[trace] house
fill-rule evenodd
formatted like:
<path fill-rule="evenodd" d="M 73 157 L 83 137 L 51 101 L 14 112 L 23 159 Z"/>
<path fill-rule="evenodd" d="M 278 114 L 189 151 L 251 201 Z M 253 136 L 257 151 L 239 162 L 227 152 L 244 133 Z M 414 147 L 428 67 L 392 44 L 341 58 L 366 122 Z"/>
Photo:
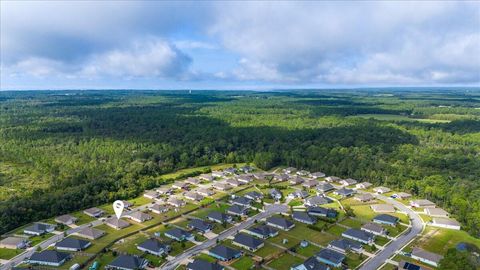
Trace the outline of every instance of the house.
<path fill-rule="evenodd" d="M 200 184 L 201 180 L 199 178 L 189 177 L 185 180 L 185 183 L 192 185 L 196 185 Z"/>
<path fill-rule="evenodd" d="M 194 201 L 200 201 L 204 199 L 204 196 L 203 196 L 196 192 L 192 191 L 187 193 L 183 196 L 187 199 Z"/>
<path fill-rule="evenodd" d="M 410 262 L 404 261 L 403 260 L 398 263 L 398 269 L 401 270 L 426 270 L 426 269 L 418 265 L 414 264 Z"/>
<path fill-rule="evenodd" d="M 307 180 L 301 185 L 307 188 L 312 188 L 318 185 L 318 181 L 316 180 Z"/>
<path fill-rule="evenodd" d="M 429 225 L 436 227 L 446 228 L 450 229 L 459 230 L 461 229 L 461 224 L 455 220 L 454 219 L 446 218 L 433 218 L 430 224 L 429 222 Z"/>
<path fill-rule="evenodd" d="M 169 209 L 167 206 L 164 205 L 154 204 L 151 206 L 149 206 L 150 211 L 154 212 L 152 213 L 160 214 L 164 213 L 170 210 Z"/>
<path fill-rule="evenodd" d="M 227 209 L 227 213 L 232 215 L 239 216 L 246 216 L 248 213 L 248 208 L 247 208 L 243 206 L 237 205 L 232 205 Z"/>
<path fill-rule="evenodd" d="M 21 249 L 26 248 L 28 244 L 28 240 L 24 238 L 20 237 L 8 237 L 0 241 L 0 248 L 13 249 Z"/>
<path fill-rule="evenodd" d="M 269 174 L 263 173 L 253 173 L 252 175 L 255 179 L 260 180 L 264 180 L 267 176 L 268 178 Z"/>
<path fill-rule="evenodd" d="M 368 182 L 363 182 L 356 184 L 356 188 L 359 189 L 367 189 L 372 186 L 372 184 Z"/>
<path fill-rule="evenodd" d="M 373 195 L 369 193 L 363 193 L 355 195 L 354 199 L 361 202 L 367 202 L 371 201 L 375 199 Z"/>
<path fill-rule="evenodd" d="M 420 208 L 434 208 L 436 207 L 435 203 L 432 202 L 426 199 L 420 199 L 418 200 L 414 200 L 410 201 L 410 205 L 413 207 Z"/>
<path fill-rule="evenodd" d="M 312 206 L 310 207 L 317 206 L 330 203 L 332 200 L 326 197 L 322 196 L 315 196 L 305 199 L 305 203 L 303 203 L 307 206 Z"/>
<path fill-rule="evenodd" d="M 186 205 L 186 202 L 182 200 L 175 197 L 171 197 L 167 200 L 167 204 L 172 206 L 178 208 L 182 207 Z"/>
<path fill-rule="evenodd" d="M 213 225 L 211 223 L 204 221 L 200 219 L 193 219 L 188 223 L 187 228 L 194 230 L 196 230 L 204 234 L 209 232 L 213 229 Z"/>
<path fill-rule="evenodd" d="M 215 183 L 211 186 L 215 189 L 223 191 L 229 190 L 233 187 L 230 185 L 225 183 L 217 182 Z"/>
<path fill-rule="evenodd" d="M 35 223 L 25 228 L 23 231 L 25 234 L 34 235 L 42 235 L 48 233 L 53 232 L 55 228 L 55 225 L 53 225 L 45 223 Z"/>
<path fill-rule="evenodd" d="M 304 198 L 308 197 L 309 193 L 307 191 L 303 190 L 296 190 L 294 191 L 287 196 L 287 197 L 292 199 L 297 198 L 303 199 Z"/>
<path fill-rule="evenodd" d="M 312 216 L 317 216 L 322 217 L 333 218 L 337 217 L 338 213 L 336 210 L 330 208 L 318 207 L 310 207 L 307 209 L 307 213 Z"/>
<path fill-rule="evenodd" d="M 127 255 L 120 255 L 112 261 L 112 262 L 105 266 L 105 269 L 126 270 L 131 270 L 144 269 L 148 264 L 148 260 L 142 258 L 137 256 Z"/>
<path fill-rule="evenodd" d="M 199 177 L 200 179 L 211 182 L 212 180 L 213 182 L 214 178 L 212 175 L 208 174 L 201 174 Z"/>
<path fill-rule="evenodd" d="M 92 240 L 98 239 L 104 235 L 105 235 L 105 232 L 101 230 L 94 228 L 88 227 L 86 228 L 85 228 L 76 233 L 75 235 Z"/>
<path fill-rule="evenodd" d="M 279 190 L 275 189 L 270 189 L 269 194 L 271 198 L 277 201 L 281 199 L 282 198 L 282 194 Z"/>
<path fill-rule="evenodd" d="M 374 204 L 376 205 L 371 205 L 370 207 L 374 212 L 379 213 L 391 213 L 395 212 L 395 208 L 392 205 L 388 204 Z"/>
<path fill-rule="evenodd" d="M 408 193 L 402 192 L 398 192 L 400 193 L 395 193 L 394 196 L 396 196 L 398 198 L 403 200 L 411 198 L 412 195 Z"/>
<path fill-rule="evenodd" d="M 92 208 L 90 208 L 83 211 L 83 213 L 91 217 L 97 218 L 101 217 L 104 213 L 105 212 L 101 209 L 94 207 Z"/>
<path fill-rule="evenodd" d="M 352 185 L 357 184 L 358 181 L 354 179 L 350 178 L 346 178 L 348 179 L 344 179 L 340 181 L 340 185 L 341 184 L 344 186 L 348 186 Z"/>
<path fill-rule="evenodd" d="M 241 257 L 242 253 L 242 252 L 232 248 L 223 245 L 219 245 L 209 250 L 208 254 L 213 257 L 218 259 L 222 261 L 228 261 Z"/>
<path fill-rule="evenodd" d="M 237 170 L 236 168 L 230 167 L 231 168 L 227 168 L 223 170 L 224 173 L 230 175 L 236 174 Z"/>
<path fill-rule="evenodd" d="M 215 192 L 209 189 L 199 189 L 198 188 L 197 193 L 205 197 L 207 197 L 211 196 L 215 194 Z"/>
<path fill-rule="evenodd" d="M 343 238 L 344 237 L 353 240 L 366 244 L 372 244 L 374 240 L 375 236 L 372 234 L 359 229 L 352 228 L 342 233 Z"/>
<path fill-rule="evenodd" d="M 397 226 L 395 225 L 399 222 L 399 218 L 391 215 L 386 214 L 382 214 L 374 217 L 372 221 L 379 224 L 383 224 L 393 226 Z"/>
<path fill-rule="evenodd" d="M 344 198 L 347 197 L 351 196 L 356 192 L 352 189 L 350 189 L 343 187 L 342 188 L 335 191 L 334 190 L 334 194 L 335 194 Z"/>
<path fill-rule="evenodd" d="M 225 181 L 225 182 L 230 185 L 234 187 L 237 187 L 246 183 L 242 182 L 241 182 L 234 178 L 230 178 Z"/>
<path fill-rule="evenodd" d="M 290 270 L 330 270 L 330 267 L 329 267 L 323 263 L 322 263 L 314 256 L 307 258 L 302 264 L 301 264 L 294 266 L 291 267 Z"/>
<path fill-rule="evenodd" d="M 153 217 L 151 215 L 144 213 L 140 211 L 136 211 L 128 215 L 127 217 L 134 221 L 141 223 L 145 222 L 146 221 L 151 220 Z"/>
<path fill-rule="evenodd" d="M 231 202 L 233 205 L 237 205 L 245 207 L 251 207 L 252 201 L 252 200 L 242 196 L 238 197 L 235 197 L 235 198 L 231 200 Z"/>
<path fill-rule="evenodd" d="M 172 188 L 177 189 L 187 189 L 189 186 L 189 184 L 185 182 L 178 181 L 176 182 L 172 185 Z"/>
<path fill-rule="evenodd" d="M 296 172 L 297 175 L 302 176 L 307 176 L 311 173 L 308 171 L 304 170 L 300 170 Z"/>
<path fill-rule="evenodd" d="M 116 218 L 117 217 L 113 217 L 106 220 L 105 219 L 105 224 L 108 226 L 118 230 L 125 228 L 131 225 L 130 223 L 124 220 Z"/>
<path fill-rule="evenodd" d="M 292 219 L 293 219 L 299 222 L 311 225 L 316 223 L 316 218 L 308 215 L 308 214 L 304 212 L 294 211 L 292 214 Z"/>
<path fill-rule="evenodd" d="M 450 215 L 446 211 L 440 208 L 424 208 L 424 213 L 430 216 L 435 217 L 442 217 L 446 218 Z"/>
<path fill-rule="evenodd" d="M 214 211 L 208 214 L 207 217 L 208 220 L 216 222 L 221 224 L 224 223 L 231 223 L 232 221 L 232 217 L 229 215 Z"/>
<path fill-rule="evenodd" d="M 380 186 L 381 187 L 377 187 L 373 188 L 373 191 L 379 194 L 382 194 L 387 193 L 391 191 L 392 190 L 386 187 Z"/>
<path fill-rule="evenodd" d="M 124 208 L 129 209 L 134 205 L 134 204 L 130 202 L 125 200 L 121 200 L 124 205 Z"/>
<path fill-rule="evenodd" d="M 311 173 L 310 176 L 311 177 L 315 179 L 322 178 L 326 176 L 325 173 L 321 172 L 313 172 L 315 173 Z"/>
<path fill-rule="evenodd" d="M 288 174 L 275 174 L 274 179 L 281 182 L 287 181 L 290 177 Z"/>
<path fill-rule="evenodd" d="M 289 182 L 291 185 L 295 185 L 303 183 L 305 181 L 302 177 L 298 176 L 296 176 L 294 177 L 289 179 Z"/>
<path fill-rule="evenodd" d="M 146 192 L 145 192 L 143 196 L 146 198 L 151 199 L 155 199 L 159 197 L 159 195 L 155 190 L 151 190 Z"/>
<path fill-rule="evenodd" d="M 295 224 L 292 222 L 284 218 L 278 217 L 271 217 L 266 220 L 266 224 L 273 227 L 281 229 L 287 231 L 295 227 Z"/>
<path fill-rule="evenodd" d="M 387 234 L 387 230 L 385 229 L 381 226 L 376 223 L 372 223 L 371 222 L 364 224 L 361 228 L 361 230 L 374 234 L 374 235 L 383 236 Z"/>
<path fill-rule="evenodd" d="M 340 178 L 335 176 L 327 176 L 329 177 L 325 177 L 325 180 L 328 182 L 338 182 L 343 179 Z"/>
<path fill-rule="evenodd" d="M 90 246 L 91 246 L 91 242 L 84 240 L 74 238 L 70 237 L 67 237 L 60 241 L 55 244 L 55 246 L 57 250 L 70 251 L 79 251 L 84 250 Z"/>
<path fill-rule="evenodd" d="M 283 172 L 287 174 L 291 174 L 297 171 L 297 169 L 293 167 L 288 167 L 284 169 L 283 168 Z"/>
<path fill-rule="evenodd" d="M 247 184 L 253 181 L 253 176 L 249 175 L 242 175 L 237 178 L 237 179 L 240 183 L 245 184 Z"/>
<path fill-rule="evenodd" d="M 437 267 L 439 262 L 444 257 L 438 254 L 426 251 L 420 248 L 414 247 L 411 253 L 411 257 L 414 259 L 427 264 Z"/>
<path fill-rule="evenodd" d="M 244 231 L 249 234 L 255 236 L 259 238 L 266 239 L 272 237 L 274 237 L 278 235 L 278 230 L 275 229 L 266 225 L 259 225 L 261 226 L 252 227 L 245 230 Z"/>
<path fill-rule="evenodd" d="M 233 244 L 248 250 L 252 252 L 254 252 L 264 246 L 264 244 L 263 240 L 261 240 L 252 236 L 242 233 L 238 233 L 234 238 L 232 242 L 232 244 Z"/>
<path fill-rule="evenodd" d="M 202 259 L 194 259 L 193 261 L 187 264 L 186 269 L 187 270 L 224 270 L 224 267 L 216 263 L 212 263 Z"/>
<path fill-rule="evenodd" d="M 161 188 L 157 188 L 156 191 L 159 195 L 168 195 L 172 193 L 172 189 L 168 187 L 159 187 Z"/>
<path fill-rule="evenodd" d="M 221 171 L 212 171 L 211 175 L 214 177 L 219 178 L 221 178 L 225 176 L 227 174 Z"/>
<path fill-rule="evenodd" d="M 334 186 L 331 184 L 327 182 L 320 182 L 317 186 L 316 188 L 318 192 L 325 193 L 329 191 L 334 190 Z"/>
<path fill-rule="evenodd" d="M 253 171 L 254 171 L 255 168 L 251 166 L 246 165 L 241 167 L 240 166 L 240 171 L 244 172 L 245 173 L 249 173 Z"/>
<path fill-rule="evenodd" d="M 137 244 L 137 249 L 144 252 L 158 256 L 160 256 L 164 254 L 166 254 L 171 250 L 171 246 L 162 243 L 156 239 L 147 239 L 147 240 L 138 245 Z"/>
<path fill-rule="evenodd" d="M 322 249 L 322 250 L 318 252 L 315 256 L 319 261 L 328 265 L 330 265 L 334 267 L 341 267 L 342 263 L 345 259 L 345 255 L 339 252 L 335 251 L 331 249 Z"/>
<path fill-rule="evenodd" d="M 178 228 L 174 228 L 165 232 L 164 235 L 167 237 L 180 242 L 187 240 L 192 240 L 194 239 L 194 235 L 184 230 Z"/>
<path fill-rule="evenodd" d="M 251 200 L 253 200 L 257 201 L 263 199 L 263 194 L 259 192 L 255 191 L 252 191 L 247 193 L 243 196 Z"/>
<path fill-rule="evenodd" d="M 58 267 L 65 263 L 67 260 L 71 258 L 71 256 L 69 253 L 59 252 L 55 250 L 44 250 L 40 252 L 35 252 L 30 258 L 26 260 L 26 262 L 35 265 L 44 265 Z"/>
<path fill-rule="evenodd" d="M 363 249 L 362 245 L 358 242 L 348 239 L 343 238 L 341 239 L 332 240 L 328 245 L 327 248 L 334 250 L 338 252 L 344 253 L 344 254 L 350 251 L 357 253 L 362 253 Z"/>
<path fill-rule="evenodd" d="M 75 224 L 78 220 L 79 219 L 75 217 L 67 214 L 55 218 L 55 222 L 69 226 L 67 225 L 70 225 Z"/>

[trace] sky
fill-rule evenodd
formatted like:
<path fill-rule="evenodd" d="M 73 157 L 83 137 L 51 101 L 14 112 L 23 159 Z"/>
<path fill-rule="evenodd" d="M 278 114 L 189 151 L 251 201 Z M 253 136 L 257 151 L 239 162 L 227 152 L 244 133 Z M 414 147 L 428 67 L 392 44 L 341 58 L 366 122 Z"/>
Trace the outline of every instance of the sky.
<path fill-rule="evenodd" d="M 480 2 L 389 1 L 279 2 L 246 2 L 82 1 L 15 1 L 1 0 L 0 13 L 0 90 L 51 89 L 254 89 L 407 86 L 480 86 Z"/>

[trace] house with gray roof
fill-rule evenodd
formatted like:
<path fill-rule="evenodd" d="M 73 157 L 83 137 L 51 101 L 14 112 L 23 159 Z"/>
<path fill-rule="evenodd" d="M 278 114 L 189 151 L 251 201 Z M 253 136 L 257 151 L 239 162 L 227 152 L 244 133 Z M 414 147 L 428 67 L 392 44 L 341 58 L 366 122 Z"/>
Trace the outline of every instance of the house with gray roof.
<path fill-rule="evenodd" d="M 440 255 L 435 253 L 424 250 L 420 248 L 414 247 L 411 253 L 411 257 L 414 259 L 427 264 L 437 267 L 439 262 L 444 258 Z"/>
<path fill-rule="evenodd" d="M 359 189 L 367 189 L 371 187 L 373 185 L 369 182 L 363 182 L 356 184 L 356 188 Z"/>
<path fill-rule="evenodd" d="M 233 244 L 248 250 L 254 252 L 264 246 L 264 244 L 263 240 L 261 240 L 250 235 L 248 235 L 244 233 L 238 233 L 234 238 L 232 242 Z"/>
<path fill-rule="evenodd" d="M 373 204 L 375 205 L 371 205 L 370 207 L 374 212 L 379 213 L 393 213 L 395 212 L 395 208 L 392 205 L 388 204 Z"/>
<path fill-rule="evenodd" d="M 150 190 L 146 192 L 145 192 L 143 196 L 149 199 L 155 199 L 159 197 L 159 194 L 154 190 Z"/>
<path fill-rule="evenodd" d="M 194 191 L 192 191 L 187 193 L 183 196 L 187 199 L 194 201 L 200 201 L 204 199 L 204 198 L 205 197 L 200 194 Z"/>
<path fill-rule="evenodd" d="M 145 222 L 146 221 L 151 220 L 153 217 L 150 215 L 141 211 L 137 211 L 128 215 L 127 217 L 134 221 L 141 223 Z"/>
<path fill-rule="evenodd" d="M 176 181 L 176 182 L 172 184 L 172 188 L 181 190 L 183 189 L 185 190 L 191 185 L 189 184 L 184 181 Z"/>
<path fill-rule="evenodd" d="M 305 179 L 299 176 L 295 176 L 289 179 L 289 183 L 292 185 L 296 185 L 301 184 L 305 181 Z"/>
<path fill-rule="evenodd" d="M 230 206 L 227 210 L 227 214 L 228 214 L 236 216 L 244 216 L 248 215 L 248 208 L 246 207 L 234 204 L 235 205 Z"/>
<path fill-rule="evenodd" d="M 192 219 L 188 224 L 187 226 L 189 229 L 196 230 L 202 233 L 206 233 L 210 232 L 213 228 L 213 224 L 210 223 L 202 220 L 200 219 Z"/>
<path fill-rule="evenodd" d="M 75 234 L 75 235 L 92 240 L 98 239 L 104 235 L 105 235 L 105 232 L 101 230 L 94 228 L 90 227 L 86 227 L 88 228 L 85 228 L 76 233 Z"/>
<path fill-rule="evenodd" d="M 76 224 L 75 223 L 77 222 L 78 218 L 75 217 L 67 214 L 55 218 L 55 222 L 69 226 L 68 225 Z"/>
<path fill-rule="evenodd" d="M 157 256 L 161 256 L 170 252 L 171 248 L 169 245 L 161 243 L 161 242 L 156 239 L 151 238 L 153 239 L 148 239 L 138 245 L 137 244 L 137 249 L 147 253 L 152 254 Z"/>
<path fill-rule="evenodd" d="M 412 207 L 421 208 L 432 208 L 436 207 L 435 203 L 432 202 L 426 199 L 419 199 L 417 200 L 412 200 L 411 199 L 410 204 Z"/>
<path fill-rule="evenodd" d="M 118 230 L 125 228 L 131 225 L 130 223 L 122 219 L 119 219 L 115 217 L 108 218 L 110 219 L 105 220 L 105 224 L 108 226 Z"/>
<path fill-rule="evenodd" d="M 293 167 L 288 167 L 282 170 L 284 173 L 290 174 L 293 173 L 297 171 L 297 169 Z"/>
<path fill-rule="evenodd" d="M 311 225 L 316 223 L 316 218 L 312 216 L 310 216 L 306 213 L 304 212 L 294 211 L 292 214 L 292 219 L 293 219 L 299 222 Z"/>
<path fill-rule="evenodd" d="M 116 258 L 110 263 L 105 267 L 106 269 L 125 270 L 133 270 L 144 269 L 148 264 L 148 260 L 142 258 L 137 256 L 129 255 L 120 255 Z"/>
<path fill-rule="evenodd" d="M 55 244 L 55 246 L 57 250 L 70 251 L 79 251 L 84 250 L 91 246 L 91 242 L 85 240 L 73 238 L 74 237 L 67 237 L 60 241 Z"/>
<path fill-rule="evenodd" d="M 224 245 L 219 245 L 209 250 L 208 254 L 213 257 L 218 259 L 222 261 L 228 261 L 241 257 L 242 253 L 242 252 Z"/>
<path fill-rule="evenodd" d="M 448 218 L 441 218 L 437 217 L 439 218 L 433 218 L 431 222 L 427 224 L 429 225 L 437 227 L 445 228 L 450 229 L 459 230 L 461 229 L 461 225 L 459 222 L 454 219 Z"/>
<path fill-rule="evenodd" d="M 232 221 L 232 217 L 229 215 L 215 211 L 212 211 L 207 215 L 207 219 L 221 224 L 225 222 L 227 223 L 231 223 Z"/>
<path fill-rule="evenodd" d="M 230 178 L 225 181 L 225 182 L 230 185 L 234 187 L 238 187 L 238 186 L 246 184 L 243 182 L 241 182 L 234 178 Z"/>
<path fill-rule="evenodd" d="M 300 170 L 296 172 L 297 175 L 302 176 L 307 176 L 311 173 L 309 171 L 305 170 Z"/>
<path fill-rule="evenodd" d="M 314 256 L 321 262 L 334 267 L 341 267 L 342 263 L 345 259 L 345 255 L 339 252 L 329 249 L 323 249 Z"/>
<path fill-rule="evenodd" d="M 71 256 L 69 253 L 59 252 L 55 250 L 44 250 L 42 251 L 33 253 L 31 257 L 25 261 L 27 262 L 27 263 L 35 265 L 42 265 L 58 267 L 64 264 L 67 260 L 71 258 Z"/>
<path fill-rule="evenodd" d="M 316 180 L 307 180 L 301 185 L 307 188 L 312 188 L 318 185 L 319 182 Z"/>
<path fill-rule="evenodd" d="M 278 181 L 283 182 L 289 180 L 290 176 L 287 174 L 275 174 L 274 179 Z"/>
<path fill-rule="evenodd" d="M 424 213 L 430 216 L 435 217 L 440 217 L 447 218 L 449 216 L 448 212 L 440 208 L 425 208 L 424 211 Z"/>
<path fill-rule="evenodd" d="M 337 217 L 338 213 L 335 209 L 320 207 L 310 207 L 307 209 L 307 213 L 312 216 L 317 216 L 322 217 L 333 218 Z"/>
<path fill-rule="evenodd" d="M 232 204 L 241 206 L 246 207 L 251 207 L 252 201 L 251 199 L 241 196 L 240 196 L 233 198 L 231 201 Z"/>
<path fill-rule="evenodd" d="M 215 194 L 215 192 L 210 189 L 202 188 L 201 188 L 196 191 L 196 192 L 201 195 L 205 197 L 209 197 Z"/>
<path fill-rule="evenodd" d="M 237 177 L 237 180 L 242 183 L 245 184 L 247 184 L 253 181 L 253 176 L 251 175 L 241 175 Z"/>
<path fill-rule="evenodd" d="M 284 218 L 274 216 L 274 217 L 267 218 L 266 223 L 267 225 L 287 231 L 295 227 L 295 223 L 294 223 L 291 221 Z"/>
<path fill-rule="evenodd" d="M 244 230 L 245 233 L 252 235 L 259 238 L 266 239 L 272 237 L 274 237 L 278 235 L 278 230 L 277 230 L 272 227 L 265 225 L 260 225 L 258 226 L 249 228 Z"/>
<path fill-rule="evenodd" d="M 328 248 L 345 254 L 346 253 L 350 251 L 357 253 L 362 253 L 363 249 L 362 245 L 358 242 L 354 241 L 350 239 L 340 238 L 342 239 L 337 239 L 333 240 L 328 244 Z"/>
<path fill-rule="evenodd" d="M 305 199 L 305 203 L 303 203 L 307 206 L 312 206 L 310 207 L 319 206 L 325 204 L 331 203 L 332 201 L 332 200 L 322 195 L 318 195 L 316 196 L 315 196 L 308 198 Z"/>
<path fill-rule="evenodd" d="M 202 259 L 196 259 L 186 265 L 186 270 L 222 270 L 225 268 L 224 267 L 216 263 L 212 263 Z"/>
<path fill-rule="evenodd" d="M 182 200 L 175 197 L 171 197 L 167 200 L 167 204 L 168 204 L 174 207 L 178 208 L 182 207 L 186 205 L 186 202 Z"/>
<path fill-rule="evenodd" d="M 321 172 L 314 172 L 310 174 L 310 177 L 315 178 L 313 179 L 322 178 L 326 176 L 325 173 Z"/>
<path fill-rule="evenodd" d="M 361 228 L 361 230 L 374 234 L 374 235 L 383 236 L 387 234 L 387 230 L 385 229 L 381 226 L 376 223 L 369 222 L 369 223 L 364 224 Z"/>
<path fill-rule="evenodd" d="M 91 217 L 97 218 L 101 217 L 104 213 L 104 211 L 102 209 L 94 207 L 87 209 L 83 211 L 83 213 Z"/>
<path fill-rule="evenodd" d="M 391 189 L 386 187 L 380 186 L 381 187 L 377 187 L 373 188 L 373 191 L 379 194 L 382 194 L 387 193 L 391 191 Z"/>
<path fill-rule="evenodd" d="M 372 194 L 368 193 L 359 193 L 361 194 L 356 194 L 354 198 L 356 200 L 362 202 L 369 202 L 375 199 L 375 198 Z"/>
<path fill-rule="evenodd" d="M 164 205 L 154 204 L 148 207 L 153 213 L 160 214 L 164 213 L 169 211 L 169 208 L 166 206 Z"/>
<path fill-rule="evenodd" d="M 335 194 L 342 197 L 342 198 L 349 197 L 355 194 L 355 191 L 352 189 L 350 189 L 343 187 L 342 188 L 335 191 L 334 190 L 334 194 Z"/>
<path fill-rule="evenodd" d="M 351 228 L 342 233 L 342 236 L 346 238 L 350 239 L 366 244 L 372 244 L 375 238 L 375 235 L 371 233 L 359 229 L 353 228 Z"/>
<path fill-rule="evenodd" d="M 292 192 L 287 196 L 287 197 L 292 199 L 297 198 L 303 199 L 309 196 L 309 193 L 307 191 L 303 190 L 296 190 Z"/>
<path fill-rule="evenodd" d="M 201 180 L 198 178 L 192 177 L 188 177 L 185 181 L 185 183 L 193 185 L 197 185 L 200 184 Z"/>
<path fill-rule="evenodd" d="M 13 249 L 22 249 L 26 248 L 28 244 L 28 240 L 27 239 L 22 237 L 18 237 L 10 236 L 0 241 L 0 248 Z"/>
<path fill-rule="evenodd" d="M 325 180 L 328 182 L 338 182 L 342 180 L 342 179 L 336 176 L 327 176 L 329 177 L 325 177 Z"/>
<path fill-rule="evenodd" d="M 320 182 L 317 186 L 316 188 L 318 192 L 323 193 L 333 190 L 334 190 L 334 186 L 331 184 L 327 182 Z"/>
<path fill-rule="evenodd" d="M 354 179 L 350 178 L 346 178 L 348 179 L 344 179 L 340 181 L 340 185 L 341 184 L 344 186 L 348 186 L 352 185 L 357 184 L 358 181 Z"/>
<path fill-rule="evenodd" d="M 395 225 L 399 222 L 399 218 L 398 217 L 386 214 L 382 214 L 375 216 L 372 221 L 379 224 L 383 224 L 393 226 L 397 226 Z"/>
<path fill-rule="evenodd" d="M 270 189 L 269 192 L 270 197 L 275 200 L 277 201 L 281 199 L 282 198 L 282 194 L 279 190 L 275 189 Z"/>
<path fill-rule="evenodd" d="M 25 234 L 34 235 L 42 235 L 44 234 L 53 232 L 55 229 L 55 225 L 44 223 L 35 223 L 25 228 L 23 231 Z"/>
<path fill-rule="evenodd" d="M 257 201 L 263 199 L 263 197 L 264 197 L 262 193 L 255 191 L 251 191 L 247 193 L 243 196 L 246 198 L 247 198 L 251 200 L 255 200 Z"/>
<path fill-rule="evenodd" d="M 223 191 L 229 190 L 233 187 L 232 186 L 226 183 L 218 182 L 215 183 L 211 186 L 215 189 Z"/>
<path fill-rule="evenodd" d="M 194 239 L 194 235 L 184 230 L 177 228 L 172 228 L 164 233 L 165 236 L 169 238 L 173 239 L 180 242 L 187 240 L 192 240 Z"/>
<path fill-rule="evenodd" d="M 291 267 L 290 270 L 330 270 L 330 267 L 329 267 L 325 264 L 321 262 L 314 256 L 307 258 L 303 263 Z"/>
<path fill-rule="evenodd" d="M 201 179 L 207 181 L 213 181 L 214 179 L 214 177 L 210 174 L 202 174 L 198 177 Z"/>

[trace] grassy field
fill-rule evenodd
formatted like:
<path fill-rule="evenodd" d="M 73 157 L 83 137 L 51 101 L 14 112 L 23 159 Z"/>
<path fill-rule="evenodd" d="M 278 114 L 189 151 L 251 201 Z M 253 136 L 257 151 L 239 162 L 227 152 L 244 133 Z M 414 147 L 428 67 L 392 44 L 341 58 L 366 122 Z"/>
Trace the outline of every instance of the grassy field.
<path fill-rule="evenodd" d="M 305 261 L 301 258 L 288 254 L 285 254 L 269 263 L 267 266 L 277 270 L 289 270 L 292 266 L 297 265 Z"/>
<path fill-rule="evenodd" d="M 25 250 L 19 249 L 14 249 L 0 248 L 0 259 L 7 260 L 8 260 L 23 252 Z"/>
<path fill-rule="evenodd" d="M 302 223 L 295 222 L 296 226 L 291 230 L 287 232 L 286 233 L 290 236 L 295 238 L 301 241 L 302 240 L 306 240 L 314 242 L 321 245 L 325 246 L 332 240 L 338 238 L 334 236 L 326 233 L 316 231 L 308 228 L 305 224 L 300 224 Z"/>
<path fill-rule="evenodd" d="M 230 266 L 238 270 L 250 269 L 254 264 L 254 261 L 248 256 L 243 256 L 232 264 Z"/>
<path fill-rule="evenodd" d="M 480 239 L 475 238 L 471 236 L 467 233 L 463 231 L 459 231 L 446 229 L 434 228 L 429 228 L 427 227 L 421 237 L 417 239 L 408 246 L 404 251 L 410 251 L 413 247 L 417 246 L 429 251 L 441 254 L 445 254 L 449 248 L 454 248 L 457 244 L 461 242 L 465 242 L 473 244 L 480 248 Z"/>
<path fill-rule="evenodd" d="M 343 227 L 337 226 L 339 225 L 335 225 L 331 227 L 326 231 L 329 233 L 336 235 L 340 237 L 342 233 L 346 231 L 347 229 Z"/>
<path fill-rule="evenodd" d="M 354 228 L 359 228 L 364 224 L 360 221 L 355 219 L 348 218 L 344 220 L 339 223 L 349 227 Z"/>
<path fill-rule="evenodd" d="M 267 242 L 265 242 L 265 246 L 254 252 L 254 254 L 263 258 L 266 258 L 278 253 L 282 252 L 283 250 L 275 246 L 274 246 Z"/>
<path fill-rule="evenodd" d="M 415 121 L 429 123 L 447 123 L 451 121 L 449 120 L 439 119 L 417 118 L 410 118 L 406 116 L 402 115 L 386 114 L 359 114 L 357 115 L 351 116 L 348 118 L 363 118 L 368 119 L 372 118 L 377 120 L 388 121 L 409 121 L 407 122 Z"/>
<path fill-rule="evenodd" d="M 297 247 L 295 252 L 306 257 L 310 257 L 319 252 L 321 249 L 320 247 L 310 244 L 306 247 L 301 247 L 299 246 Z"/>

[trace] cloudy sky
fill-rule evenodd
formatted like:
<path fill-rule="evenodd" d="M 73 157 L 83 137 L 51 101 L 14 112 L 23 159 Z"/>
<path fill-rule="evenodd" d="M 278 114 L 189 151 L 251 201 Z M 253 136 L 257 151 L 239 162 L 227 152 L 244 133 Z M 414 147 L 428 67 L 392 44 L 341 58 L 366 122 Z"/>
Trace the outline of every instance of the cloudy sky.
<path fill-rule="evenodd" d="M 224 2 L 96 1 L 1 1 L 1 89 L 81 89 L 108 88 L 167 89 L 238 89 L 385 86 L 480 85 L 480 2 L 246 2 Z"/>

